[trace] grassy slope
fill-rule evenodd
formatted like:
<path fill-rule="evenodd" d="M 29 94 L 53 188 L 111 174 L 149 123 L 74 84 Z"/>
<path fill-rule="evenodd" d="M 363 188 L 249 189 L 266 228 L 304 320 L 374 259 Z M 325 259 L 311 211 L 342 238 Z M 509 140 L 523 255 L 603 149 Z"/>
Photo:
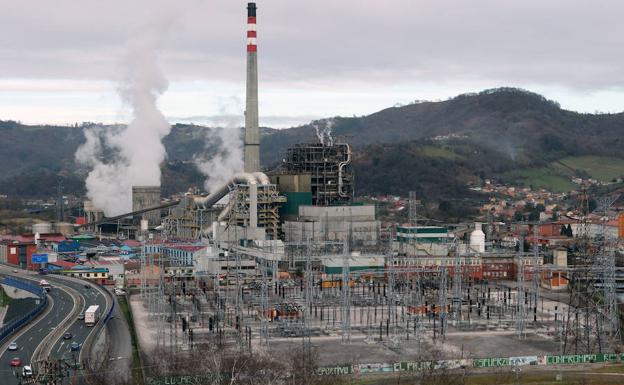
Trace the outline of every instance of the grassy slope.
<path fill-rule="evenodd" d="M 570 182 L 570 176 L 563 173 L 555 167 L 550 166 L 548 167 L 536 168 L 517 170 L 505 173 L 503 177 L 508 180 L 528 186 L 533 186 L 533 188 L 545 188 L 554 192 L 566 192 L 574 189 L 575 185 Z"/>
<path fill-rule="evenodd" d="M 585 156 L 571 157 L 564 158 L 545 167 L 522 169 L 508 172 L 503 174 L 504 179 L 513 181 L 536 187 L 542 187 L 557 192 L 568 192 L 576 187 L 570 180 L 575 174 L 575 170 L 584 171 L 593 178 L 604 182 L 608 182 L 615 178 L 624 176 L 624 160 L 611 157 Z"/>
<path fill-rule="evenodd" d="M 426 145 L 418 148 L 418 150 L 422 156 L 431 157 L 435 157 L 447 159 L 455 159 L 459 156 L 456 153 L 449 149 L 435 146 L 431 145 Z"/>
<path fill-rule="evenodd" d="M 581 156 L 579 157 L 572 157 L 561 159 L 561 163 L 573 169 L 578 169 L 586 172 L 595 179 L 606 182 L 610 181 L 615 178 L 624 177 L 624 160 L 610 157 L 590 156 Z"/>

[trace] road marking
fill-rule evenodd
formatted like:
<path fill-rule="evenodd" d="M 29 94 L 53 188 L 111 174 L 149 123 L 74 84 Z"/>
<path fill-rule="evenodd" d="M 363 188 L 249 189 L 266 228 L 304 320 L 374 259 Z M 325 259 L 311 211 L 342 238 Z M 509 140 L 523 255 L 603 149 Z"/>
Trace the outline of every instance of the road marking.
<path fill-rule="evenodd" d="M 58 349 L 57 348 L 57 352 L 61 352 L 60 351 L 64 344 L 64 342 L 61 342 L 61 343 Z"/>
<path fill-rule="evenodd" d="M 29 342 L 32 341 L 33 337 L 31 336 L 28 340 Z"/>

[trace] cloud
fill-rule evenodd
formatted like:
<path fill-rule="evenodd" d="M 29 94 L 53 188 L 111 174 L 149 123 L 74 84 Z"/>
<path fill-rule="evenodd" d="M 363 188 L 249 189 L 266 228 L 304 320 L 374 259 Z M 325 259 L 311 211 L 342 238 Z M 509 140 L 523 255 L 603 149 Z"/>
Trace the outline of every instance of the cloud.
<path fill-rule="evenodd" d="M 161 173 L 160 165 L 167 156 L 162 140 L 170 132 L 171 127 L 157 106 L 158 97 L 168 88 L 168 82 L 158 65 L 158 55 L 160 47 L 172 25 L 175 16 L 169 13 L 152 18 L 142 26 L 128 42 L 127 51 L 123 65 L 125 69 L 123 79 L 119 85 L 119 92 L 122 99 L 132 111 L 132 121 L 126 126 L 121 126 L 85 129 L 86 141 L 76 151 L 75 158 L 78 163 L 89 167 L 90 171 L 85 181 L 88 198 L 108 216 L 119 215 L 132 209 L 132 186 L 160 186 Z M 102 156 L 104 147 L 111 150 L 107 157 Z"/>
<path fill-rule="evenodd" d="M 291 103 L 277 105 L 277 99 L 261 107 L 261 113 L 276 116 L 332 116 L 338 111 L 332 98 L 314 112 L 307 111 L 310 93 L 331 93 L 358 90 L 372 98 L 386 87 L 410 87 L 411 99 L 426 98 L 423 88 L 435 84 L 447 97 L 460 90 L 477 91 L 485 86 L 512 85 L 527 87 L 536 86 L 541 90 L 567 90 L 564 95 L 596 93 L 606 90 L 624 93 L 624 50 L 624 23 L 619 22 L 624 3 L 619 1 L 551 0 L 500 1 L 496 0 L 396 0 L 385 2 L 367 0 L 298 2 L 275 0 L 259 3 L 258 18 L 259 63 L 261 92 L 271 89 L 289 90 Z M 118 59 L 123 53 L 124 43 L 137 27 L 137 20 L 171 7 L 169 0 L 110 0 L 105 2 L 86 0 L 77 8 L 75 0 L 59 0 L 52 2 L 2 2 L 3 22 L 0 26 L 0 75 L 5 79 L 63 79 L 97 81 L 116 79 L 119 72 Z M 162 67 L 172 84 L 200 82 L 229 84 L 238 89 L 235 95 L 242 97 L 244 88 L 246 15 L 244 2 L 189 0 L 177 6 L 181 22 L 173 28 L 162 50 Z M 165 112 L 171 116 L 218 115 L 207 106 L 194 106 L 191 112 L 168 107 Z M 592 99 L 594 104 L 602 103 L 603 99 Z M 406 101 L 397 97 L 392 103 Z"/>
<path fill-rule="evenodd" d="M 375 2 L 365 0 L 297 2 L 279 0 L 259 3 L 258 20 L 261 78 L 270 82 L 310 81 L 315 78 L 331 79 L 358 78 L 370 72 L 381 81 L 408 79 L 500 78 L 509 81 L 555 82 L 562 85 L 585 87 L 603 87 L 606 83 L 624 85 L 624 77 L 619 70 L 624 65 L 624 54 L 620 48 L 624 39 L 624 26 L 617 17 L 624 11 L 624 4 L 616 1 L 595 2 L 554 0 L 547 2 L 532 0 L 520 2 L 443 0 Z M 76 7 L 75 1 L 61 0 L 53 2 L 13 2 L 4 5 L 0 35 L 4 36 L 2 56 L 3 76 L 84 77 L 103 78 L 112 75 L 114 58 L 135 26 L 137 15 L 156 11 L 168 6 L 165 0 L 109 1 L 105 2 L 87 1 L 85 6 Z M 165 70 L 175 79 L 200 79 L 215 78 L 239 81 L 244 70 L 245 13 L 244 3 L 227 1 L 208 2 L 196 0 L 187 2 L 179 9 L 184 21 L 173 31 L 163 56 Z"/>
<path fill-rule="evenodd" d="M 196 116 L 180 117 L 168 117 L 168 120 L 172 123 L 183 123 L 203 125 L 211 127 L 230 127 L 234 125 L 242 126 L 245 123 L 243 117 L 238 115 L 213 115 L 209 116 L 195 115 Z M 265 126 L 273 128 L 286 128 L 309 122 L 319 118 L 318 116 L 270 116 L 262 116 L 260 119 L 261 126 Z"/>

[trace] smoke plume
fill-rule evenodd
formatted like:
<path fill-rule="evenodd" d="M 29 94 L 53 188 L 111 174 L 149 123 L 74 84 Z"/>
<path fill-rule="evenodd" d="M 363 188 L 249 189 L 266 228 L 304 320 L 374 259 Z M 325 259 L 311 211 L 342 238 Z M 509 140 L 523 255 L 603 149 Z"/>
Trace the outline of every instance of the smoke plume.
<path fill-rule="evenodd" d="M 220 187 L 224 184 L 235 174 L 242 171 L 244 166 L 243 157 L 243 141 L 241 137 L 242 132 L 239 126 L 229 125 L 229 127 L 209 128 L 206 131 L 206 154 L 194 158 L 197 169 L 207 177 L 204 183 L 204 187 L 207 192 L 211 192 Z"/>
<path fill-rule="evenodd" d="M 332 117 L 328 119 L 324 119 L 313 121 L 311 124 L 315 131 L 318 139 L 321 144 L 325 146 L 333 146 L 333 139 L 331 135 L 331 132 L 334 126 L 335 121 Z"/>
<path fill-rule="evenodd" d="M 219 127 L 210 127 L 205 129 L 205 151 L 201 154 L 196 155 L 194 159 L 197 169 L 206 176 L 204 188 L 207 192 L 211 192 L 222 186 L 235 174 L 242 171 L 244 167 L 244 151 L 242 135 L 243 116 L 239 112 L 242 108 L 243 103 L 237 96 L 224 97 L 218 101 L 219 107 L 219 115 L 222 117 L 219 122 Z"/>
<path fill-rule="evenodd" d="M 125 74 L 118 91 L 125 105 L 130 107 L 132 115 L 130 123 L 126 126 L 91 127 L 84 130 L 86 142 L 78 148 L 75 158 L 78 163 L 92 168 L 86 179 L 87 197 L 93 201 L 95 206 L 103 210 L 106 216 L 112 216 L 131 211 L 132 205 L 131 189 L 133 185 L 160 185 L 161 179 L 160 164 L 164 161 L 166 154 L 162 139 L 170 132 L 171 128 L 164 116 L 157 108 L 157 98 L 168 88 L 168 83 L 157 64 L 159 50 L 171 23 L 170 17 L 151 24 L 137 33 L 137 37 L 128 43 L 124 65 Z"/>

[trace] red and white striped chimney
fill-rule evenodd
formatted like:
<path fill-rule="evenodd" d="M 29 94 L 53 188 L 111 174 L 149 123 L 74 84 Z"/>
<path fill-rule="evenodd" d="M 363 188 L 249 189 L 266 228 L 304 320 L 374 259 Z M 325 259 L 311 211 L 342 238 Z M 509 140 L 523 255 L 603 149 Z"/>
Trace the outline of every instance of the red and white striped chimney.
<path fill-rule="evenodd" d="M 260 141 L 258 115 L 258 83 L 257 50 L 256 11 L 256 2 L 249 2 L 247 8 L 248 12 L 247 23 L 247 68 L 246 91 L 245 130 L 244 155 L 244 171 L 249 173 L 260 171 L 260 156 L 259 151 Z"/>
<path fill-rule="evenodd" d="M 247 6 L 248 11 L 247 30 L 247 52 L 257 52 L 257 40 L 256 42 L 257 37 L 256 24 L 256 3 L 248 3 L 248 8 Z"/>

